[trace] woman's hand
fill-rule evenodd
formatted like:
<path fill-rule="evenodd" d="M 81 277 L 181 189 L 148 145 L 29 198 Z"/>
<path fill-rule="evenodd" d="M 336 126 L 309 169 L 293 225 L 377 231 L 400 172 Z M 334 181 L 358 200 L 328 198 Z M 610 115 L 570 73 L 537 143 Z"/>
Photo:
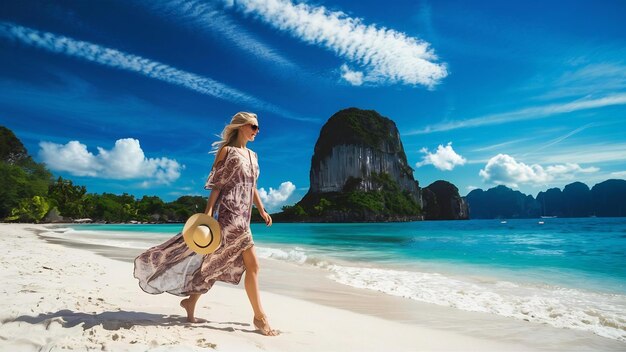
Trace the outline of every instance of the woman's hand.
<path fill-rule="evenodd" d="M 264 210 L 263 209 L 260 213 L 261 216 L 264 220 L 266 224 L 266 226 L 271 226 L 272 224 L 272 219 L 270 215 Z"/>

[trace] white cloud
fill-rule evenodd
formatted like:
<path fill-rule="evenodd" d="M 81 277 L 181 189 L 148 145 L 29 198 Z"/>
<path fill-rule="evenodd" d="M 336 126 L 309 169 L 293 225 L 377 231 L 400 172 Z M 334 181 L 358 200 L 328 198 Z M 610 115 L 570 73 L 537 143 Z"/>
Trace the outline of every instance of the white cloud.
<path fill-rule="evenodd" d="M 428 165 L 431 164 L 438 169 L 444 171 L 449 171 L 453 170 L 455 166 L 463 165 L 468 161 L 453 150 L 451 141 L 444 147 L 443 145 L 439 145 L 435 153 L 430 153 L 427 148 L 423 148 L 419 151 L 427 155 L 423 156 L 423 161 L 416 163 L 416 167 L 420 167 L 424 165 Z"/>
<path fill-rule="evenodd" d="M 364 25 L 362 19 L 348 17 L 344 12 L 330 11 L 322 6 L 314 6 L 303 3 L 294 4 L 291 0 L 241 0 L 234 3 L 235 7 L 247 13 L 251 13 L 278 29 L 289 33 L 293 36 L 307 43 L 319 45 L 333 52 L 338 56 L 362 67 L 365 72 L 363 82 L 417 85 L 423 85 L 431 89 L 449 74 L 445 64 L 436 62 L 438 59 L 429 43 L 394 30 L 382 27 L 378 28 L 374 25 Z"/>
<path fill-rule="evenodd" d="M 137 73 L 147 77 L 155 79 L 192 90 L 199 93 L 241 104 L 249 104 L 264 110 L 272 112 L 287 118 L 298 120 L 312 120 L 308 118 L 299 117 L 279 107 L 261 100 L 210 78 L 183 71 L 171 66 L 135 55 L 127 53 L 88 42 L 82 41 L 5 22 L 0 22 L 0 37 L 5 37 L 35 47 L 55 53 L 67 55 L 106 66 Z"/>
<path fill-rule="evenodd" d="M 342 78 L 353 85 L 358 86 L 362 85 L 363 81 L 363 72 L 357 71 L 353 71 L 345 64 L 344 63 L 341 67 L 342 75 L 341 73 Z"/>
<path fill-rule="evenodd" d="M 100 177 L 110 179 L 146 179 L 141 186 L 148 187 L 155 184 L 169 184 L 179 178 L 184 165 L 180 165 L 176 160 L 165 158 L 147 158 L 141 148 L 138 139 L 127 138 L 117 140 L 114 147 L 110 150 L 98 147 L 98 154 L 95 155 L 87 150 L 87 146 L 77 141 L 71 141 L 64 145 L 44 141 L 39 144 L 41 149 L 39 153 L 40 158 L 54 171 L 66 171 L 73 175 L 80 176 Z"/>
<path fill-rule="evenodd" d="M 600 170 L 595 167 L 583 168 L 579 165 L 575 163 L 558 164 L 545 167 L 538 164 L 528 165 L 522 162 L 518 162 L 512 157 L 506 154 L 498 154 L 490 159 L 485 166 L 479 173 L 485 183 L 501 184 L 516 188 L 521 184 L 543 185 L 556 180 L 572 180 L 577 174 L 584 173 L 593 173 Z"/>
<path fill-rule="evenodd" d="M 611 175 L 612 176 L 624 178 L 626 177 L 626 171 L 620 171 L 616 172 L 611 172 L 610 176 Z"/>
<path fill-rule="evenodd" d="M 67 171 L 76 176 L 97 176 L 102 170 L 102 166 L 94 155 L 88 151 L 85 145 L 77 141 L 71 141 L 65 145 L 62 145 L 49 142 L 40 142 L 40 157 L 52 170 L 63 171 Z"/>
<path fill-rule="evenodd" d="M 558 103 L 540 106 L 536 106 L 508 112 L 488 115 L 481 117 L 464 120 L 450 121 L 428 126 L 422 129 L 409 132 L 405 135 L 414 135 L 453 130 L 463 128 L 478 127 L 482 126 L 508 123 L 518 121 L 538 119 L 566 113 L 617 105 L 626 105 L 626 93 L 617 93 L 594 99 L 589 98 L 577 100 L 565 103 Z"/>
<path fill-rule="evenodd" d="M 259 195 L 265 207 L 270 208 L 276 208 L 284 203 L 294 191 L 296 188 L 294 184 L 290 181 L 282 182 L 278 189 L 269 188 L 269 192 L 262 188 L 258 190 Z"/>

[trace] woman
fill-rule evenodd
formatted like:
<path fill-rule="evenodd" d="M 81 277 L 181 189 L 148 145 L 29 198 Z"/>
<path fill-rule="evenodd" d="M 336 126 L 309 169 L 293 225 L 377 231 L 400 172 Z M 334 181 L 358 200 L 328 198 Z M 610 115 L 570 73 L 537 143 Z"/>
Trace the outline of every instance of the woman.
<path fill-rule="evenodd" d="M 265 335 L 274 336 L 279 333 L 270 327 L 260 301 L 258 285 L 258 276 L 259 266 L 250 229 L 250 220 L 253 201 L 268 227 L 272 225 L 272 219 L 264 209 L 256 187 L 259 169 L 256 153 L 246 148 L 247 142 L 254 140 L 259 131 L 256 114 L 239 111 L 221 133 L 221 140 L 213 143 L 216 158 L 204 189 L 211 190 L 205 212 L 212 217 L 217 211 L 222 237 L 222 244 L 213 254 L 203 255 L 197 254 L 189 249 L 180 234 L 160 245 L 152 248 L 138 256 L 135 261 L 135 277 L 139 279 L 141 288 L 148 293 L 155 294 L 165 292 L 180 296 L 190 296 L 179 303 L 186 310 L 188 322 L 197 322 L 194 313 L 196 304 L 200 296 L 208 291 L 217 280 L 238 285 L 245 270 L 245 288 L 254 312 L 253 324 Z"/>

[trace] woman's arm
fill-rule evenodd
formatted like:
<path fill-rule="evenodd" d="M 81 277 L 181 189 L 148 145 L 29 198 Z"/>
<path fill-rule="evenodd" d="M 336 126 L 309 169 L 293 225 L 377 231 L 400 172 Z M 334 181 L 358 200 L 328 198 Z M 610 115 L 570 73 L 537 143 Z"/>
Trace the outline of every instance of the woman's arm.
<path fill-rule="evenodd" d="M 209 216 L 213 216 L 214 206 L 219 195 L 221 191 L 221 190 L 217 188 L 213 188 L 215 189 L 212 189 L 208 199 L 207 204 L 205 211 L 205 213 L 209 215 Z M 216 156 L 216 160 L 214 165 L 226 157 L 228 145 L 220 151 L 219 155 Z"/>
<path fill-rule="evenodd" d="M 254 188 L 253 197 L 253 201 L 259 211 L 260 215 L 264 219 L 267 226 L 271 226 L 272 222 L 272 218 L 271 217 L 265 210 L 261 201 L 260 197 L 256 188 Z"/>
<path fill-rule="evenodd" d="M 261 201 L 260 197 L 256 188 L 255 187 L 253 197 L 253 201 L 260 213 L 266 212 Z"/>
<path fill-rule="evenodd" d="M 205 211 L 205 213 L 209 215 L 209 216 L 213 216 L 213 210 L 216 201 L 219 195 L 221 190 L 219 189 L 213 189 L 210 194 Z"/>

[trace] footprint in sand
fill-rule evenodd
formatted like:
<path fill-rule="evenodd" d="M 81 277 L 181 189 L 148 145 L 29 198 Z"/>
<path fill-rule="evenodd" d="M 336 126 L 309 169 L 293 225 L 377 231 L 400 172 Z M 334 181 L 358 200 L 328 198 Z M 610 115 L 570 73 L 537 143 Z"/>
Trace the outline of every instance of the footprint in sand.
<path fill-rule="evenodd" d="M 215 349 L 217 346 L 216 344 L 209 342 L 207 342 L 205 338 L 202 338 L 197 340 L 196 344 L 198 347 L 207 348 L 211 348 Z"/>

